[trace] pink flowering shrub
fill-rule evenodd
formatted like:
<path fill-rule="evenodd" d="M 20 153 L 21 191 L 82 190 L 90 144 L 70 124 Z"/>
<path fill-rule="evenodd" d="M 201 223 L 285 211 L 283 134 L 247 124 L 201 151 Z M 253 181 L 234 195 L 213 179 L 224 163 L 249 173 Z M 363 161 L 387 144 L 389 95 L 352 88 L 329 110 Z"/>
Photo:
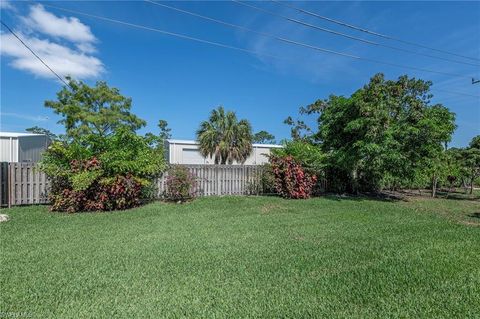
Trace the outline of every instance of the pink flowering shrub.
<path fill-rule="evenodd" d="M 186 167 L 180 166 L 172 166 L 168 171 L 168 175 L 166 181 L 166 190 L 165 195 L 166 199 L 173 201 L 181 202 L 195 198 L 196 178 Z"/>

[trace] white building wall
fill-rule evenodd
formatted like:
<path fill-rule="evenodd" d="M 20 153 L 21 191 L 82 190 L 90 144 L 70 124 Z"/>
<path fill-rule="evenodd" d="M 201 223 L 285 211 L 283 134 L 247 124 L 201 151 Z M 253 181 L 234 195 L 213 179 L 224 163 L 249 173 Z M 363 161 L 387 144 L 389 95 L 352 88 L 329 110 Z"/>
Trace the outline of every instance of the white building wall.
<path fill-rule="evenodd" d="M 0 162 L 18 162 L 18 138 L 14 137 L 2 137 L 4 136 L 0 137 Z"/>
<path fill-rule="evenodd" d="M 0 132 L 0 162 L 37 162 L 41 160 L 42 153 L 43 153 L 51 142 L 46 135 L 36 134 L 22 133 Z"/>
<path fill-rule="evenodd" d="M 166 147 L 166 156 L 170 164 L 214 164 L 214 158 L 208 157 L 207 159 L 200 154 L 198 145 L 195 141 L 181 140 L 168 140 L 165 145 Z M 272 148 L 279 148 L 283 147 L 279 145 L 257 144 L 253 144 L 253 149 L 252 153 L 243 164 L 246 165 L 260 165 L 268 162 L 268 156 L 270 153 Z M 232 163 L 237 165 L 240 163 Z"/>
<path fill-rule="evenodd" d="M 41 160 L 42 154 L 48 146 L 50 142 L 46 135 L 40 135 L 36 136 L 24 136 L 18 138 L 18 162 L 37 162 Z"/>

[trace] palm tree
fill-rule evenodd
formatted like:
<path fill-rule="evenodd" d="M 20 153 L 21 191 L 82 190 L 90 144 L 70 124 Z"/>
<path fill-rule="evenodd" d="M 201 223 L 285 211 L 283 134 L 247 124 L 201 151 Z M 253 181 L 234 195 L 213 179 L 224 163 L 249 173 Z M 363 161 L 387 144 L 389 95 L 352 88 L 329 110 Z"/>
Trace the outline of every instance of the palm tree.
<path fill-rule="evenodd" d="M 212 111 L 208 120 L 201 123 L 199 128 L 196 133 L 200 146 L 200 151 L 203 156 L 207 156 L 214 157 L 215 164 L 232 164 L 233 160 L 243 164 L 252 151 L 252 132 L 250 123 L 244 119 L 238 121 L 235 113 L 231 111 L 226 112 L 222 106 Z"/>

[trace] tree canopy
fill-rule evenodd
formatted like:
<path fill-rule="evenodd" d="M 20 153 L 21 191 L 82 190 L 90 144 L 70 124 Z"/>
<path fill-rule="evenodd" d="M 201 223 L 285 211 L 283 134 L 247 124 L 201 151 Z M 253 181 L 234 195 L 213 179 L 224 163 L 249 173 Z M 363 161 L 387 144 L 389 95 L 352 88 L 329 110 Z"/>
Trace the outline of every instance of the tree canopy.
<path fill-rule="evenodd" d="M 253 139 L 253 143 L 266 144 L 274 144 L 276 143 L 275 136 L 271 134 L 266 131 L 262 130 L 254 134 Z"/>
<path fill-rule="evenodd" d="M 320 114 L 318 121 L 320 130 L 314 136 L 328 156 L 329 167 L 343 190 L 358 191 L 370 191 L 380 189 L 387 181 L 395 184 L 413 179 L 418 168 L 428 169 L 434 172 L 439 164 L 439 156 L 444 150 L 444 145 L 449 142 L 456 127 L 454 114 L 441 104 L 432 105 L 429 100 L 432 96 L 429 92 L 432 83 L 402 75 L 396 80 L 386 80 L 382 74 L 378 74 L 371 78 L 370 82 L 349 97 L 331 95 L 327 100 L 318 101 L 305 109 Z"/>
<path fill-rule="evenodd" d="M 69 85 L 62 88 L 57 94 L 57 100 L 49 100 L 45 102 L 45 106 L 52 109 L 63 118 L 58 122 L 65 126 L 66 134 L 67 138 L 75 138 L 85 134 L 95 134 L 99 136 L 107 136 L 113 133 L 117 128 L 125 126 L 134 131 L 146 125 L 145 121 L 139 118 L 131 112 L 131 106 L 132 102 L 131 98 L 124 97 L 117 88 L 110 87 L 103 81 L 98 81 L 94 87 L 88 85 L 81 81 L 77 81 L 71 78 L 67 78 Z"/>
<path fill-rule="evenodd" d="M 208 120 L 201 122 L 200 126 L 196 133 L 198 141 L 200 145 L 200 151 L 203 156 L 209 156 L 214 158 L 216 164 L 230 164 L 236 161 L 243 164 L 252 151 L 252 132 L 250 123 L 245 119 L 237 120 L 236 114 L 231 111 L 227 111 L 221 106 L 216 109 L 212 110 Z"/>
<path fill-rule="evenodd" d="M 46 135 L 49 139 L 53 141 L 57 139 L 58 137 L 57 135 L 53 133 L 49 130 L 38 126 L 35 126 L 25 129 L 25 131 L 36 134 L 42 134 Z"/>

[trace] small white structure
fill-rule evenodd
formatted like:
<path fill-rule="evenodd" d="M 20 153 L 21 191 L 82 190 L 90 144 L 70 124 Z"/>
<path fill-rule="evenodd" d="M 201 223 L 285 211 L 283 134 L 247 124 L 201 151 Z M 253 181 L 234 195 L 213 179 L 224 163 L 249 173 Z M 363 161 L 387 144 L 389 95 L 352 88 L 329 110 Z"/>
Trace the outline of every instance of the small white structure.
<path fill-rule="evenodd" d="M 49 138 L 44 134 L 22 133 L 4 132 L 0 132 L 0 162 L 36 162 L 40 161 L 42 154 L 51 142 Z"/>
<path fill-rule="evenodd" d="M 202 156 L 199 150 L 199 145 L 197 141 L 189 140 L 182 140 L 170 139 L 165 141 L 166 156 L 169 164 L 215 164 L 214 158 L 209 157 L 207 158 Z M 260 165 L 268 162 L 268 155 L 270 154 L 270 150 L 274 148 L 282 148 L 282 145 L 268 144 L 252 144 L 253 150 L 251 154 L 243 164 L 246 165 Z M 233 165 L 239 165 L 239 163 L 234 162 Z"/>

